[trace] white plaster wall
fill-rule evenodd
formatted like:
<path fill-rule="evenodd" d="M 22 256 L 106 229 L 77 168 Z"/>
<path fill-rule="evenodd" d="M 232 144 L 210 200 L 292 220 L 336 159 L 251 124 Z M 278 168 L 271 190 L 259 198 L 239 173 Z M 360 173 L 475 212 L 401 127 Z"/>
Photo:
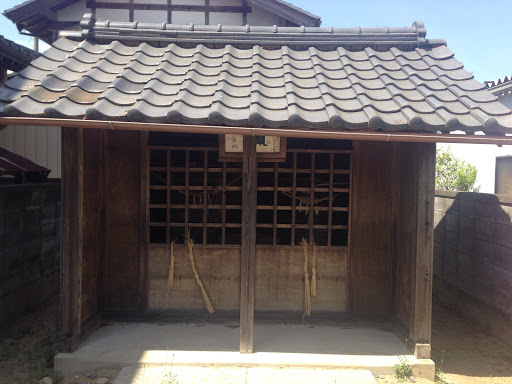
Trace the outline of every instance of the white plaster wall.
<path fill-rule="evenodd" d="M 194 12 L 176 11 L 172 11 L 172 23 L 175 24 L 205 24 L 205 13 L 201 12 Z"/>
<path fill-rule="evenodd" d="M 167 22 L 167 12 L 165 11 L 154 11 L 142 10 L 135 10 L 134 13 L 134 20 L 139 22 L 156 23 L 162 23 Z"/>
<path fill-rule="evenodd" d="M 209 16 L 209 18 L 210 24 L 237 25 L 242 25 L 243 21 L 243 15 L 240 13 L 229 13 L 211 12 Z"/>
<path fill-rule="evenodd" d="M 86 7 L 86 1 L 81 1 L 63 9 L 57 12 L 57 17 L 59 21 L 77 21 L 82 20 L 83 15 L 92 11 Z"/>
<path fill-rule="evenodd" d="M 111 9 L 96 9 L 96 18 L 99 19 L 103 20 L 124 21 L 129 21 L 129 11 L 127 10 Z"/>
<path fill-rule="evenodd" d="M 60 127 L 45 127 L 23 126 L 8 126 L 0 131 L 0 145 L 34 162 L 51 170 L 50 178 L 61 178 L 61 131 Z"/>
<path fill-rule="evenodd" d="M 248 14 L 248 24 L 253 25 L 279 25 L 280 21 L 279 16 L 273 14 L 261 8 L 249 3 L 252 8 L 252 13 Z M 91 12 L 90 8 L 86 8 L 86 0 L 76 3 L 57 12 L 59 21 L 80 21 L 85 13 Z M 175 24 L 205 24 L 205 15 L 201 12 L 192 12 L 176 11 L 172 13 L 172 22 Z M 212 12 L 210 15 L 210 24 L 237 25 L 243 25 L 243 17 L 241 13 L 228 13 Z M 153 22 L 158 23 L 167 22 L 167 13 L 164 11 L 157 11 L 135 10 L 134 17 L 136 21 L 145 22 Z M 129 21 L 129 10 L 101 9 L 96 9 L 96 15 L 98 19 L 121 21 Z M 242 6 L 242 0 L 210 0 L 210 5 L 215 6 Z M 205 5 L 205 0 L 173 0 L 173 4 L 178 5 Z M 148 4 L 167 4 L 167 0 L 134 0 L 135 3 Z M 112 3 L 128 3 L 128 0 L 108 0 Z"/>
<path fill-rule="evenodd" d="M 260 26 L 271 25 L 269 26 L 276 25 L 280 25 L 280 17 L 274 14 L 267 11 L 262 8 L 252 5 L 252 13 L 248 13 L 248 24 L 251 25 Z"/>

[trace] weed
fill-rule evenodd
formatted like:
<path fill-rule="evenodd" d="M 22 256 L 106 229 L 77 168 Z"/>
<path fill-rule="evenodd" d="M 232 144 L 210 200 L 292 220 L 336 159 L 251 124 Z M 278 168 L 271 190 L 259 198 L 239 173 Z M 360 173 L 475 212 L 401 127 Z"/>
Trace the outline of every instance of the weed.
<path fill-rule="evenodd" d="M 54 371 L 51 375 L 50 377 L 52 378 L 54 384 L 59 384 L 64 378 L 64 377 L 60 372 L 56 372 Z"/>
<path fill-rule="evenodd" d="M 43 357 L 42 355 L 43 361 L 43 362 L 46 368 L 50 368 L 53 367 L 54 363 L 54 356 L 55 354 L 53 349 L 51 346 L 47 346 L 43 351 Z"/>
<path fill-rule="evenodd" d="M 165 375 L 163 377 L 161 381 L 161 384 L 179 384 L 178 380 L 177 379 L 177 374 L 172 372 L 173 371 L 167 371 Z"/>
<path fill-rule="evenodd" d="M 166 368 L 168 367 L 166 365 L 165 372 L 166 372 L 162 379 L 160 384 L 179 384 L 177 377 L 178 376 L 177 374 L 172 372 L 174 359 L 174 353 L 170 364 L 170 369 Z M 167 361 L 167 354 L 166 356 L 166 363 Z"/>
<path fill-rule="evenodd" d="M 399 362 L 399 363 L 394 365 L 393 370 L 394 371 L 397 378 L 398 378 L 399 382 L 402 382 L 408 379 L 412 376 L 412 370 L 408 363 L 407 358 L 404 356 L 398 356 Z"/>
<path fill-rule="evenodd" d="M 10 359 L 16 356 L 19 350 L 19 346 L 16 344 L 12 344 L 10 345 L 5 345 L 1 347 L 0 348 L 0 362 L 9 360 Z"/>
<path fill-rule="evenodd" d="M 441 359 L 439 363 L 436 367 L 435 372 L 435 383 L 438 384 L 445 384 L 446 380 L 444 376 L 443 370 L 444 362 L 444 353 L 445 351 L 443 349 Z"/>
<path fill-rule="evenodd" d="M 51 346 L 53 343 L 53 339 L 51 335 L 48 335 L 41 339 L 40 344 L 43 347 L 47 346 Z"/>

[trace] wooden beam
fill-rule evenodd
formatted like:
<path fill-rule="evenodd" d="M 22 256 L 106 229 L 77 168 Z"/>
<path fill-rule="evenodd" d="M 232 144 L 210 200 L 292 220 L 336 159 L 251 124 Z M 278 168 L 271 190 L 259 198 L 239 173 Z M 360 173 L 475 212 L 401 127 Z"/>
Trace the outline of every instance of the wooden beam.
<path fill-rule="evenodd" d="M 245 136 L 243 143 L 243 154 L 242 217 L 242 240 L 240 265 L 241 269 L 240 323 L 240 353 L 253 353 L 253 347 L 255 279 L 256 225 L 257 180 L 256 143 L 256 136 Z"/>
<path fill-rule="evenodd" d="M 435 189 L 435 144 L 422 144 L 414 144 L 417 148 L 416 152 L 418 157 L 417 201 L 416 252 L 414 275 L 413 295 L 414 299 L 411 331 L 415 345 L 415 355 L 419 358 L 430 358 L 432 299 L 433 249 L 433 224 Z"/>
<path fill-rule="evenodd" d="M 63 341 L 65 350 L 70 352 L 77 348 L 80 342 L 81 328 L 82 261 L 83 241 L 83 128 L 77 129 L 62 127 L 62 180 L 61 185 L 62 191 L 61 195 L 62 201 L 62 236 L 61 259 L 61 340 Z"/>
<path fill-rule="evenodd" d="M 113 9 L 136 10 L 157 10 L 166 11 L 203 12 L 213 12 L 236 13 L 251 13 L 252 11 L 251 7 L 237 6 L 218 6 L 196 5 L 184 5 L 162 4 L 128 3 L 118 3 L 102 2 L 98 1 L 93 4 L 92 0 L 88 0 L 86 4 L 87 8 L 93 8 L 93 6 L 97 9 Z"/>

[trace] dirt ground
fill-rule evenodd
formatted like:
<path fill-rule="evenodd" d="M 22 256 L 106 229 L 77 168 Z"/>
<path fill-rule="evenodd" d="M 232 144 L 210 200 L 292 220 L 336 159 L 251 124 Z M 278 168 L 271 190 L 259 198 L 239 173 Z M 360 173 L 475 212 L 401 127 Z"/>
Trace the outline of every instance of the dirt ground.
<path fill-rule="evenodd" d="M 512 384 L 512 348 L 506 346 L 497 339 L 487 336 L 475 325 L 453 312 L 434 303 L 432 336 L 433 358 L 444 382 L 455 384 Z M 54 357 L 58 348 L 58 297 L 40 306 L 37 310 L 22 317 L 16 321 L 0 328 L 0 384 L 26 384 L 37 383 L 42 377 L 50 376 L 58 384 L 94 384 L 99 378 L 106 378 L 111 384 L 119 372 L 115 370 L 101 370 L 80 376 L 60 377 L 54 375 L 52 367 Z M 392 384 L 401 382 L 394 376 L 381 376 L 375 380 L 380 384 Z M 415 383 L 422 384 L 432 384 L 431 380 L 413 379 Z"/>
<path fill-rule="evenodd" d="M 432 357 L 436 364 L 439 379 L 437 383 L 468 384 L 512 384 L 512 348 L 507 346 L 495 338 L 485 335 L 477 326 L 453 311 L 439 305 L 434 302 L 433 306 L 432 339 Z M 380 384 L 393 384 L 401 382 L 394 376 L 385 376 L 375 380 Z M 418 384 L 428 384 L 433 382 L 423 379 L 413 379 Z"/>

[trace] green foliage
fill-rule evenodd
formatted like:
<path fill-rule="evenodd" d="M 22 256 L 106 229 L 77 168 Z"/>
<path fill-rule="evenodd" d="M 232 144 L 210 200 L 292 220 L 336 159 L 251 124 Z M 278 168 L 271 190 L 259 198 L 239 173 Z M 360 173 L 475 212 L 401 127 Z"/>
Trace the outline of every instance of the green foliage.
<path fill-rule="evenodd" d="M 480 186 L 475 186 L 477 175 L 477 171 L 476 167 L 454 156 L 449 147 L 445 149 L 441 148 L 436 150 L 436 164 L 435 185 L 436 189 L 445 190 L 479 192 Z"/>
<path fill-rule="evenodd" d="M 398 356 L 400 363 L 394 365 L 393 370 L 395 374 L 399 381 L 400 382 L 406 381 L 408 378 L 409 380 L 412 375 L 412 370 L 408 363 L 407 358 L 404 356 Z"/>
<path fill-rule="evenodd" d="M 443 349 L 440 362 L 437 365 L 436 363 L 435 374 L 435 383 L 438 384 L 444 384 L 447 382 L 446 381 L 443 370 L 444 364 L 444 353 L 445 351 Z"/>

